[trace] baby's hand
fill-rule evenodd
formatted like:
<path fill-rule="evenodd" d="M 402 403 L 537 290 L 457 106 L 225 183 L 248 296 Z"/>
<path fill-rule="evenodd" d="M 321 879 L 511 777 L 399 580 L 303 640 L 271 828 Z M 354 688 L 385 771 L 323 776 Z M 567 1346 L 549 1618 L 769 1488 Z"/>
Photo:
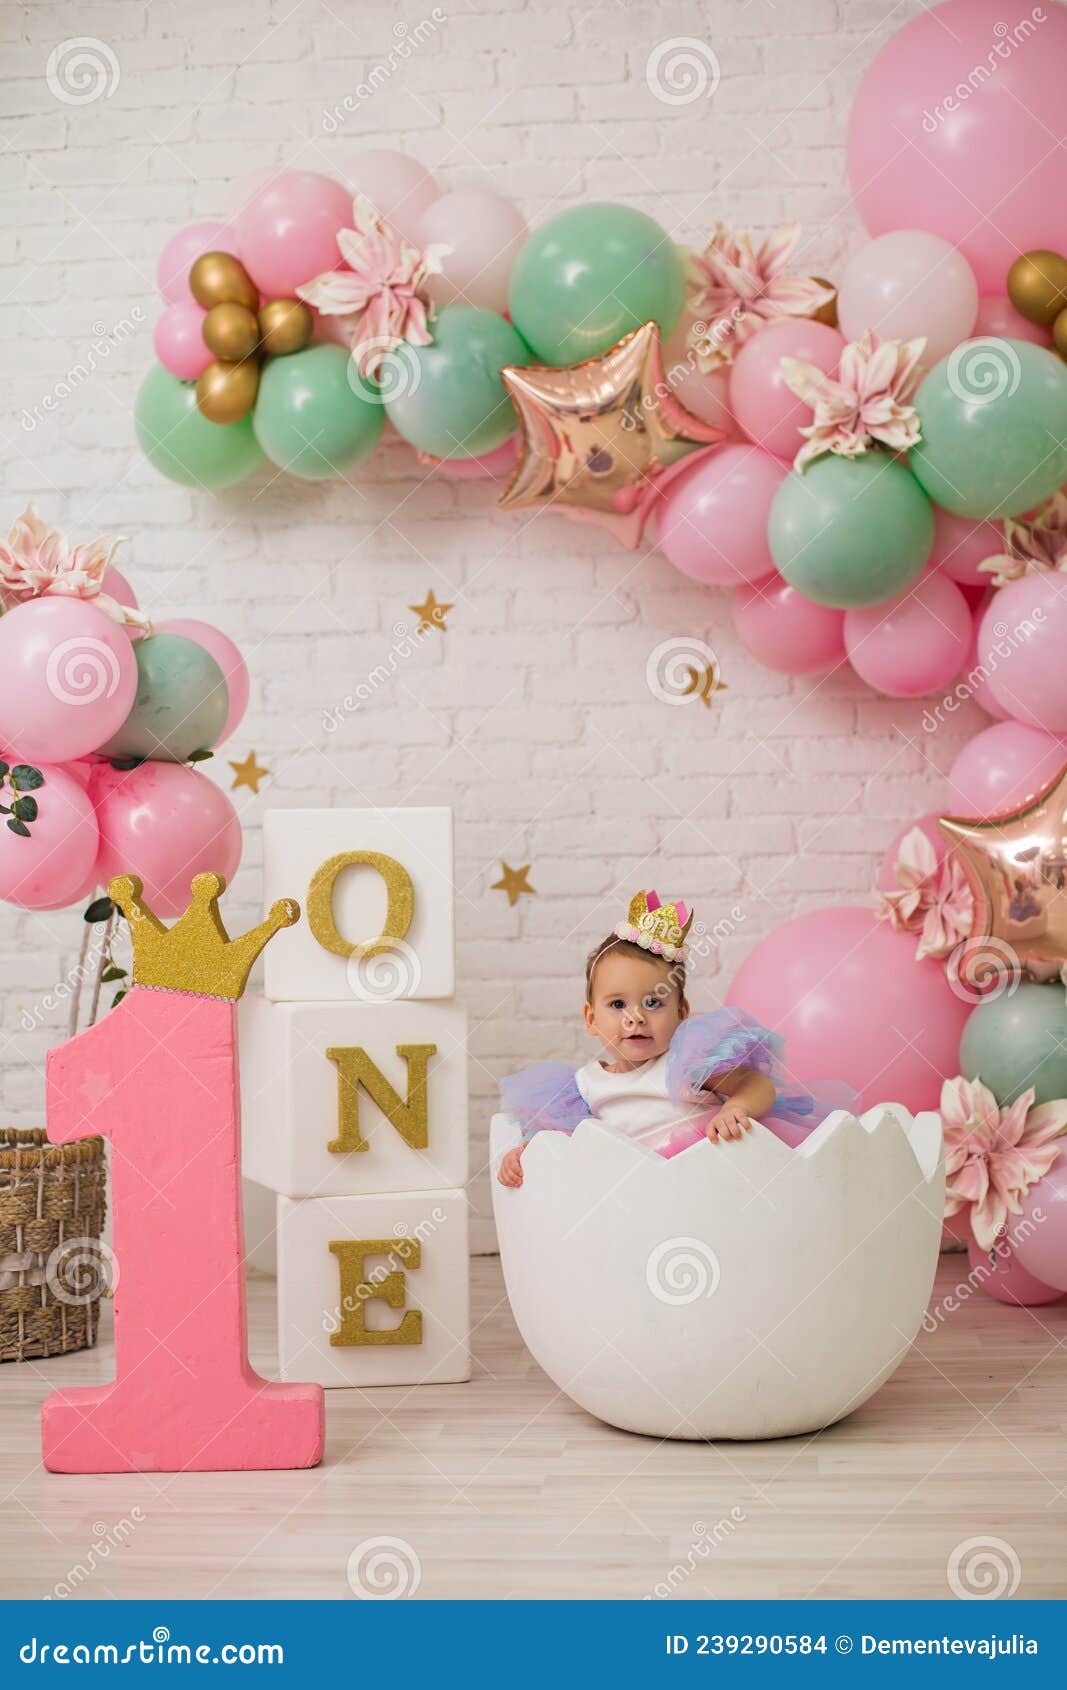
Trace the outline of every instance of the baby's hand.
<path fill-rule="evenodd" d="M 527 1145 L 522 1144 L 507 1151 L 502 1158 L 498 1170 L 498 1179 L 503 1185 L 511 1187 L 520 1187 L 523 1182 L 523 1175 L 521 1167 L 521 1156 Z"/>
<path fill-rule="evenodd" d="M 724 1139 L 740 1139 L 744 1133 L 751 1129 L 752 1121 L 743 1105 L 735 1102 L 728 1102 L 708 1121 L 706 1130 L 708 1139 L 713 1142 Z"/>

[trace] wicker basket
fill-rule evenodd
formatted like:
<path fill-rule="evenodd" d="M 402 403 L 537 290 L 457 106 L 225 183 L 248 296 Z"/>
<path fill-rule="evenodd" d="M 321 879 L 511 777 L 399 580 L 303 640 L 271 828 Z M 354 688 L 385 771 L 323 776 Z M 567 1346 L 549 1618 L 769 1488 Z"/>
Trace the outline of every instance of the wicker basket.
<path fill-rule="evenodd" d="M 106 1169 L 103 1138 L 95 1137 L 60 1147 L 49 1145 L 43 1130 L 0 1129 L 0 1361 L 42 1358 L 93 1346 L 97 1335 L 100 1294 L 109 1288 L 108 1256 L 100 1240 L 106 1209 Z"/>

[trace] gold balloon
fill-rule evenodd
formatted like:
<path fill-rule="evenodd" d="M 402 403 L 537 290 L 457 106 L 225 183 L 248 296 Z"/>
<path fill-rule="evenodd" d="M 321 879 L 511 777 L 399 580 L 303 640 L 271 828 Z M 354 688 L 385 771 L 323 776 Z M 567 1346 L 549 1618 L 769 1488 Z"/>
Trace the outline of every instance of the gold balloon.
<path fill-rule="evenodd" d="M 259 313 L 259 323 L 262 353 L 269 356 L 287 355 L 300 351 L 309 343 L 314 325 L 310 308 L 300 300 L 282 297 L 271 300 L 264 304 Z"/>
<path fill-rule="evenodd" d="M 201 414 L 210 421 L 219 424 L 228 424 L 239 420 L 248 414 L 254 406 L 258 390 L 260 370 L 254 359 L 240 362 L 213 362 L 201 374 L 196 383 L 196 402 Z"/>
<path fill-rule="evenodd" d="M 189 287 L 196 301 L 208 311 L 216 305 L 224 303 L 241 304 L 253 312 L 258 308 L 259 294 L 243 264 L 231 254 L 220 252 L 207 252 L 197 259 L 189 271 Z"/>
<path fill-rule="evenodd" d="M 1067 308 L 1059 313 L 1052 327 L 1053 338 L 1055 347 L 1061 358 L 1067 359 Z"/>
<path fill-rule="evenodd" d="M 1017 258 L 1008 272 L 1007 291 L 1012 304 L 1028 320 L 1046 327 L 1051 326 L 1067 305 L 1067 257 L 1049 250 L 1032 250 Z"/>
<path fill-rule="evenodd" d="M 232 303 L 221 303 L 209 309 L 202 325 L 202 334 L 205 344 L 217 359 L 226 362 L 238 362 L 249 357 L 256 351 L 260 341 L 260 326 L 255 312 L 240 304 Z"/>
<path fill-rule="evenodd" d="M 838 328 L 838 298 L 836 288 L 831 299 L 811 313 L 811 320 L 817 321 L 833 328 Z M 825 278 L 813 276 L 812 280 L 821 286 L 828 288 L 834 288 L 834 284 Z"/>

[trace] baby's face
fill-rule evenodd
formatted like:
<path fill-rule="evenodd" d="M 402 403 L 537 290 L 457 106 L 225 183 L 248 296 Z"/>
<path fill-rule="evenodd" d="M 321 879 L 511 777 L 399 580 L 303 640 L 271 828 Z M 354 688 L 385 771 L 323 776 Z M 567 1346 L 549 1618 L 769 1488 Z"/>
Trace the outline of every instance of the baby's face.
<path fill-rule="evenodd" d="M 678 985 L 671 980 L 671 966 L 662 958 L 607 954 L 596 967 L 593 976 L 591 1001 L 584 1005 L 585 1027 L 602 1041 L 606 1054 L 622 1067 L 634 1067 L 664 1053 L 686 1010 Z"/>

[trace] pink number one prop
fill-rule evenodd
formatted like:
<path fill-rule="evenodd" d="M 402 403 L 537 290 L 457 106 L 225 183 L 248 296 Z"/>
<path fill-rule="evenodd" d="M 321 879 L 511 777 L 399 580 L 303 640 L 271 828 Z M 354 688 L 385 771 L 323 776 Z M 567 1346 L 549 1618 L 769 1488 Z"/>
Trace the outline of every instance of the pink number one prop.
<path fill-rule="evenodd" d="M 324 1398 L 319 1385 L 265 1382 L 249 1365 L 243 1267 L 236 1003 L 254 956 L 275 930 L 297 918 L 292 903 L 277 904 L 263 927 L 232 943 L 225 938 L 215 904 L 222 878 L 204 875 L 193 882 L 193 905 L 169 933 L 140 903 L 140 883 L 129 877 L 112 882 L 111 894 L 130 917 L 135 949 L 134 984 L 120 1005 L 100 1022 L 49 1053 L 47 1068 L 47 1136 L 58 1145 L 98 1132 L 110 1138 L 114 1226 L 116 1379 L 104 1387 L 55 1390 L 42 1407 L 42 1442 L 45 1467 L 58 1472 L 150 1471 L 292 1468 L 317 1465 L 324 1442 Z M 201 989 L 155 988 L 142 982 L 158 975 L 199 984 Z"/>

